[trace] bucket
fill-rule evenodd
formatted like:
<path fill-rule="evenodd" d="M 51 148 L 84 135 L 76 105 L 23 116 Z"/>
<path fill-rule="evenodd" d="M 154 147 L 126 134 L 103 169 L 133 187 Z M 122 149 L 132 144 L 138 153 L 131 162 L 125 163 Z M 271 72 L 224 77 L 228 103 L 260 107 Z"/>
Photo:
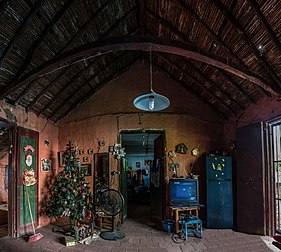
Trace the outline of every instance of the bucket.
<path fill-rule="evenodd" d="M 174 233 L 175 231 L 175 221 L 172 219 L 167 219 L 162 221 L 163 229 L 166 232 L 170 233 Z"/>

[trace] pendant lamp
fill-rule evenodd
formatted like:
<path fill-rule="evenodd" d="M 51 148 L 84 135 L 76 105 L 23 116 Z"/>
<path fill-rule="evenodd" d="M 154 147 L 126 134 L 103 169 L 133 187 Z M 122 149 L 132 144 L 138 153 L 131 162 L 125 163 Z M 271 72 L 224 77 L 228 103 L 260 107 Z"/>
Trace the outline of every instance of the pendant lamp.
<path fill-rule="evenodd" d="M 150 111 L 150 112 L 163 110 L 167 108 L 170 104 L 170 102 L 168 98 L 155 92 L 154 91 L 152 85 L 152 54 L 150 49 L 150 93 L 146 93 L 148 94 L 141 95 L 134 99 L 134 106 L 139 109 L 145 111 Z"/>

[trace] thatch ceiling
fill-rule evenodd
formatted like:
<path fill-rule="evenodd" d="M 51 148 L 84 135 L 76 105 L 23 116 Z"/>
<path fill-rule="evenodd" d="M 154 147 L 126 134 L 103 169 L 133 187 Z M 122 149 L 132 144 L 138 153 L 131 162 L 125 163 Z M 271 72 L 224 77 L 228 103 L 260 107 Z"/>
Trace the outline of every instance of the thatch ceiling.
<path fill-rule="evenodd" d="M 196 0 L 59 0 L 1 0 L 0 5 L 0 98 L 12 104 L 18 104 L 55 123 L 63 118 L 73 109 L 105 86 L 107 82 L 128 70 L 137 59 L 148 59 L 147 49 L 153 51 L 153 64 L 172 79 L 180 83 L 225 119 L 239 115 L 250 105 L 255 103 L 264 96 L 278 96 L 281 88 L 281 18 L 281 1 L 275 0 Z"/>

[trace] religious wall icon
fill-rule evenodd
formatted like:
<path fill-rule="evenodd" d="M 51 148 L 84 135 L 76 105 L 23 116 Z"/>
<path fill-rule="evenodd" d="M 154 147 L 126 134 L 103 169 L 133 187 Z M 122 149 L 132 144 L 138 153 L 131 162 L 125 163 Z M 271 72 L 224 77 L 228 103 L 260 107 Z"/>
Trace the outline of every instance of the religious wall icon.
<path fill-rule="evenodd" d="M 176 146 L 175 148 L 177 153 L 186 154 L 188 149 L 186 145 L 183 143 L 181 143 L 177 145 Z"/>

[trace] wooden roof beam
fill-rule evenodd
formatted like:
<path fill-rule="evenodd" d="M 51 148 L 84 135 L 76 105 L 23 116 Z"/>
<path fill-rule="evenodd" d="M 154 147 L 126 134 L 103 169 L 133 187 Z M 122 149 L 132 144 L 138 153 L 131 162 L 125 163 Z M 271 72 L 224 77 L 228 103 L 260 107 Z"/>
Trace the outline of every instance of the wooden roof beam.
<path fill-rule="evenodd" d="M 12 79 L 17 80 L 26 69 L 36 50 L 44 38 L 56 23 L 62 16 L 70 6 L 74 0 L 68 0 L 64 5 L 54 17 L 49 24 L 45 27 L 43 31 L 39 36 L 33 43 L 31 47 L 29 49 L 24 62 L 18 71 L 16 75 L 16 76 Z"/>
<path fill-rule="evenodd" d="M 201 95 L 196 92 L 193 87 L 193 85 L 188 85 L 184 82 L 175 77 L 165 69 L 164 69 L 162 65 L 159 64 L 154 62 L 153 64 L 162 71 L 166 74 L 167 74 L 170 79 L 178 83 L 184 88 L 188 91 L 187 92 L 192 94 L 200 100 L 205 104 L 217 114 L 221 117 L 226 120 L 227 118 L 215 105 L 206 99 Z M 175 64 L 171 65 L 170 63 L 169 66 L 178 71 L 182 73 L 182 69 L 181 69 Z M 191 77 L 190 78 L 199 86 L 204 90 L 206 90 L 208 94 L 209 93 L 208 90 L 205 89 L 207 88 L 202 87 L 202 85 L 195 80 Z M 158 58 L 163 58 L 161 57 L 160 57 Z"/>
<path fill-rule="evenodd" d="M 73 66 L 72 65 L 68 67 L 66 67 L 59 75 L 43 90 L 40 93 L 33 101 L 28 107 L 29 110 L 33 105 L 37 104 L 36 103 L 44 93 L 48 90 L 50 90 L 53 85 L 55 85 L 56 81 L 61 77 L 65 74 L 64 73 L 68 71 L 70 69 L 68 68 Z M 99 39 L 102 39 L 109 35 L 118 25 L 121 22 L 125 20 L 132 15 L 136 8 L 134 8 L 132 9 L 126 13 L 119 19 L 114 24 L 114 25 L 109 28 Z M 136 31 L 133 31 L 128 34 L 129 35 L 135 34 L 133 33 Z"/>
<path fill-rule="evenodd" d="M 204 82 L 208 82 L 222 93 L 227 99 L 231 100 L 231 102 L 236 104 L 237 105 L 242 109 L 244 110 L 246 108 L 239 103 L 239 102 L 234 99 L 227 93 L 218 85 L 212 80 L 207 77 L 203 71 L 202 71 L 194 65 L 189 62 L 186 60 L 184 61 L 188 67 L 193 69 L 193 71 L 194 71 L 199 75 L 206 81 Z"/>
<path fill-rule="evenodd" d="M 212 53 L 198 48 L 193 45 L 176 41 L 169 41 L 158 38 L 139 37 L 133 36 L 135 37 L 126 37 L 112 38 L 87 44 L 73 49 L 48 61 L 34 69 L 19 79 L 12 85 L 10 85 L 0 91 L 1 91 L 0 99 L 6 96 L 16 88 L 29 82 L 36 78 L 45 74 L 64 63 L 70 61 L 88 57 L 90 55 L 97 55 L 108 52 L 122 50 L 128 51 L 131 50 L 149 50 L 173 54 L 200 61 L 225 70 L 240 77 L 256 84 L 260 86 L 272 94 L 273 95 L 277 96 L 281 95 L 268 84 L 263 81 L 247 69 L 230 61 Z"/>
<path fill-rule="evenodd" d="M 138 16 L 138 25 L 140 29 L 140 33 L 143 37 L 145 34 L 145 20 L 144 11 L 146 3 L 145 4 L 146 0 L 138 0 L 138 9 L 139 7 Z"/>
<path fill-rule="evenodd" d="M 82 97 L 72 106 L 60 117 L 58 118 L 56 118 L 55 122 L 56 122 L 64 117 L 75 107 L 84 102 L 92 96 L 99 90 L 108 84 L 112 79 L 117 77 L 122 74 L 125 70 L 127 70 L 129 66 L 130 66 L 136 61 L 138 57 L 132 60 L 127 64 L 120 69 L 118 69 L 118 72 L 114 72 L 114 73 L 107 77 L 102 81 L 97 84 L 94 88 L 91 89 L 93 90 Z M 51 120 L 54 116 L 64 105 L 64 103 L 63 103 L 46 119 L 50 120 L 49 119 Z M 117 61 L 117 59 L 114 59 L 114 61 L 110 62 L 111 63 L 104 67 L 106 68 L 113 64 Z M 85 82 L 82 86 L 88 85 L 90 82 L 93 78 L 92 77 L 90 81 L 89 79 L 86 83 Z M 74 95 L 77 91 L 76 89 L 69 97 Z M 120 59 L 118 56 L 118 60 Z M 67 100 L 66 98 L 65 101 Z"/>
<path fill-rule="evenodd" d="M 271 77 L 275 82 L 280 89 L 281 87 L 281 82 L 279 78 L 272 69 L 267 61 L 262 57 L 261 56 L 259 52 L 256 48 L 252 41 L 251 41 L 247 35 L 245 30 L 240 24 L 234 17 L 231 12 L 226 9 L 224 5 L 219 1 L 221 0 L 216 0 L 211 2 L 225 15 L 235 28 L 236 28 L 243 39 L 248 45 L 256 57 L 267 71 Z"/>
<path fill-rule="evenodd" d="M 146 8 L 146 14 L 150 16 L 154 19 L 160 23 L 176 35 L 183 41 L 187 41 L 187 42 L 191 43 L 191 42 L 187 36 L 180 31 L 174 26 L 165 20 L 163 19 L 158 15 L 150 10 L 151 9 Z M 230 54 L 232 57 L 233 55 L 235 59 L 239 60 L 240 64 L 246 67 L 242 61 L 231 51 L 228 51 L 231 49 L 227 50 Z M 240 89 L 238 90 L 243 90 L 243 92 L 241 92 L 247 96 L 247 97 L 251 96 L 236 83 L 236 87 Z M 215 35 L 216 37 L 216 41 L 224 46 L 224 44 L 220 39 L 220 38 Z M 203 25 L 203 22 L 200 21 L 200 24 Z M 192 14 L 196 15 L 195 13 Z M 258 88 L 260 88 L 259 86 Z M 199 17 L 198 18 L 199 20 Z"/>
<path fill-rule="evenodd" d="M 79 38 L 82 34 L 83 33 L 87 31 L 87 30 L 90 26 L 96 17 L 98 17 L 107 6 L 111 4 L 115 0 L 108 0 L 100 6 L 88 21 L 83 24 L 79 29 L 70 39 L 57 53 L 58 54 L 60 54 L 64 52 L 70 45 L 73 41 L 74 39 Z"/>
<path fill-rule="evenodd" d="M 180 67 L 173 61 L 169 59 L 166 59 L 166 57 L 158 56 L 164 61 L 166 61 L 166 63 L 172 66 L 177 69 L 177 70 L 185 75 L 187 75 L 196 83 L 200 86 L 225 107 L 235 115 L 237 115 L 237 113 L 219 97 L 210 89 L 205 86 L 200 80 L 188 72 L 184 69 Z"/>
<path fill-rule="evenodd" d="M 215 69 L 226 78 L 228 82 L 229 82 L 234 86 L 246 97 L 247 97 L 248 100 L 252 102 L 250 103 L 256 104 L 256 101 L 245 91 L 241 85 L 240 85 L 228 74 L 227 73 L 227 72 L 221 69 L 217 68 Z"/>
<path fill-rule="evenodd" d="M 186 3 L 181 0 L 172 0 L 172 1 L 180 6 L 183 10 L 187 11 L 194 21 L 204 28 L 209 35 L 214 41 L 216 43 L 220 45 L 224 48 L 225 48 L 228 53 L 231 57 L 234 57 L 237 61 L 242 67 L 242 65 L 246 67 L 244 63 L 233 51 L 214 31 L 197 15 Z"/>
<path fill-rule="evenodd" d="M 4 62 L 4 60 L 9 53 L 14 47 L 17 41 L 22 35 L 24 31 L 32 21 L 41 7 L 43 0 L 39 0 L 35 2 L 29 13 L 15 33 L 7 47 L 5 49 L 1 56 L 0 61 L 0 68 L 1 68 Z"/>
<path fill-rule="evenodd" d="M 60 88 L 60 91 L 56 93 L 54 97 L 51 99 L 49 101 L 39 112 L 36 112 L 36 114 L 37 116 L 43 113 L 49 108 L 52 103 L 53 102 L 57 100 L 62 94 L 63 92 L 64 94 L 65 89 L 69 86 L 76 80 L 85 72 L 91 67 L 92 67 L 95 62 L 95 61 L 93 62 L 85 68 L 78 72 Z"/>
<path fill-rule="evenodd" d="M 280 54 L 281 54 L 281 45 L 279 41 L 271 28 L 271 27 L 264 16 L 260 10 L 260 8 L 256 2 L 252 0 L 248 0 L 248 1 L 250 5 L 254 10 L 259 19 L 269 35 L 271 39 L 271 40 L 275 45 L 278 49 Z"/>

